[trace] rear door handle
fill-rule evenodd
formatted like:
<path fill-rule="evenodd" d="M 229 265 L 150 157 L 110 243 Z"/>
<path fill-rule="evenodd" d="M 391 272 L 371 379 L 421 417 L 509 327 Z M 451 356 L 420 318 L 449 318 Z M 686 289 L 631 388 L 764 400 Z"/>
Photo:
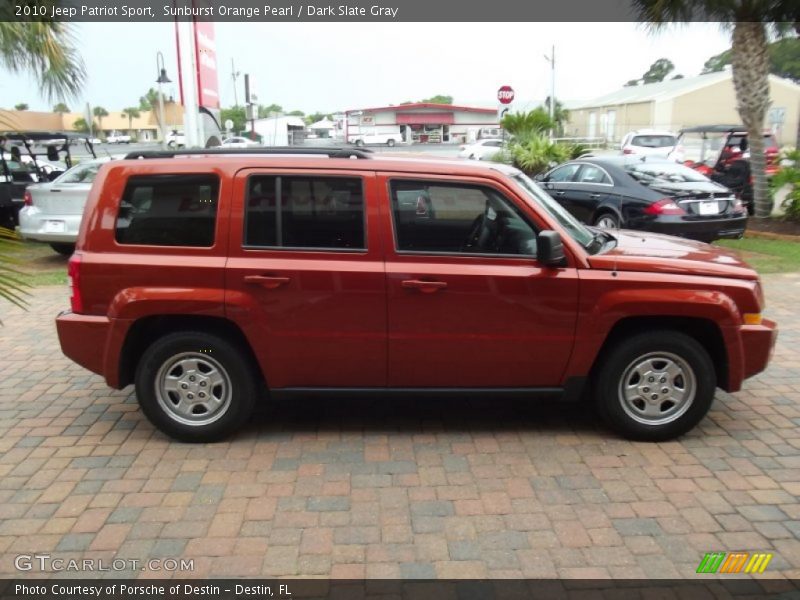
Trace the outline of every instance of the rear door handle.
<path fill-rule="evenodd" d="M 447 287 L 447 283 L 440 281 L 407 280 L 403 280 L 401 283 L 401 287 L 408 289 L 418 289 L 424 293 L 433 293 L 440 289 L 443 289 Z"/>
<path fill-rule="evenodd" d="M 290 277 L 276 276 L 252 275 L 248 275 L 244 277 L 244 282 L 248 284 L 259 285 L 267 289 L 274 289 L 290 282 Z"/>
<path fill-rule="evenodd" d="M 558 196 L 563 196 L 565 195 L 565 191 L 557 191 L 554 193 Z"/>
<path fill-rule="evenodd" d="M 589 197 L 592 199 L 599 199 L 601 196 L 601 194 L 597 193 L 593 193 L 592 195 L 591 193 Z"/>

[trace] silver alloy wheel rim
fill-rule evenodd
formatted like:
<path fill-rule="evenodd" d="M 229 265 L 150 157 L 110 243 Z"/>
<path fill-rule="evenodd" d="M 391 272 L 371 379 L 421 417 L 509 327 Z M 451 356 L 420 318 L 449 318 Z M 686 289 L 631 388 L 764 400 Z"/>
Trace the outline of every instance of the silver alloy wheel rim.
<path fill-rule="evenodd" d="M 157 373 L 155 380 L 155 388 L 157 400 L 163 411 L 172 419 L 181 424 L 198 427 L 208 425 L 220 419 L 227 411 L 231 404 L 232 388 L 230 378 L 221 364 L 209 355 L 193 352 L 184 352 L 176 355 L 165 361 Z"/>
<path fill-rule="evenodd" d="M 617 228 L 617 224 L 615 220 L 611 217 L 607 216 L 603 216 L 598 219 L 596 226 L 600 228 L 613 229 Z"/>
<path fill-rule="evenodd" d="M 696 396 L 697 387 L 695 374 L 690 365 L 681 357 L 667 352 L 652 352 L 639 357 L 632 361 L 624 371 L 619 384 L 618 397 L 623 409 L 628 416 L 639 423 L 652 426 L 672 423 L 685 414 L 692 405 Z"/>

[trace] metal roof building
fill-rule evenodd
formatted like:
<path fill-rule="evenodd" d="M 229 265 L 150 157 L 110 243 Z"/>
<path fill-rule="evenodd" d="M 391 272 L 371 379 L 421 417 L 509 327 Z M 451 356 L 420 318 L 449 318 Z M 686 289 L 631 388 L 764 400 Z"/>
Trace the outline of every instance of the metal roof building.
<path fill-rule="evenodd" d="M 629 131 L 640 129 L 653 129 L 677 131 L 682 128 L 691 126 L 742 121 L 736 110 L 736 101 L 731 70 L 644 85 L 625 87 L 609 94 L 571 105 L 567 135 L 579 137 L 604 138 L 612 143 L 618 141 Z M 770 74 L 769 78 L 771 106 L 766 125 L 774 130 L 780 144 L 795 144 L 798 132 L 798 115 L 800 111 L 800 85 Z"/>

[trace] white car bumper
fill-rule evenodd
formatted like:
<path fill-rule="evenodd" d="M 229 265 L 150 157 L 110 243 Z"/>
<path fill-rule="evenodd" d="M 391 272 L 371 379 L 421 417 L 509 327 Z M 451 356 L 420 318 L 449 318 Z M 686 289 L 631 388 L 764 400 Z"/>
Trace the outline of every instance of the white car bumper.
<path fill-rule="evenodd" d="M 77 241 L 82 215 L 78 214 L 70 215 L 45 214 L 35 206 L 25 206 L 20 212 L 19 217 L 20 227 L 19 232 L 23 238 L 33 240 L 47 242 L 60 242 L 73 243 Z"/>

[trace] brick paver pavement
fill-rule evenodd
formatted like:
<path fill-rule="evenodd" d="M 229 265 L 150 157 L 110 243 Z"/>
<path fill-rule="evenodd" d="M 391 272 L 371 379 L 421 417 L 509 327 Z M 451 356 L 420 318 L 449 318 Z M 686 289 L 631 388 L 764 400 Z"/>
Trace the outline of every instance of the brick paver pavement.
<path fill-rule="evenodd" d="M 677 442 L 658 444 L 630 443 L 616 438 L 580 409 L 520 402 L 388 401 L 310 401 L 266 407 L 234 440 L 212 445 L 177 444 L 154 430 L 140 413 L 131 390 L 111 391 L 101 380 L 61 356 L 52 319 L 68 302 L 65 288 L 36 288 L 28 313 L 0 303 L 0 489 L 0 575 L 15 575 L 15 556 L 37 552 L 61 559 L 145 560 L 154 557 L 192 558 L 196 569 L 173 576 L 329 576 L 337 578 L 586 577 L 691 577 L 704 554 L 711 551 L 772 551 L 775 555 L 765 575 L 800 578 L 800 315 L 800 274 L 766 277 L 768 314 L 780 322 L 781 338 L 771 368 L 734 395 L 719 392 L 709 417 L 694 431 Z M 138 572 L 142 576 L 165 577 L 165 572 Z"/>

